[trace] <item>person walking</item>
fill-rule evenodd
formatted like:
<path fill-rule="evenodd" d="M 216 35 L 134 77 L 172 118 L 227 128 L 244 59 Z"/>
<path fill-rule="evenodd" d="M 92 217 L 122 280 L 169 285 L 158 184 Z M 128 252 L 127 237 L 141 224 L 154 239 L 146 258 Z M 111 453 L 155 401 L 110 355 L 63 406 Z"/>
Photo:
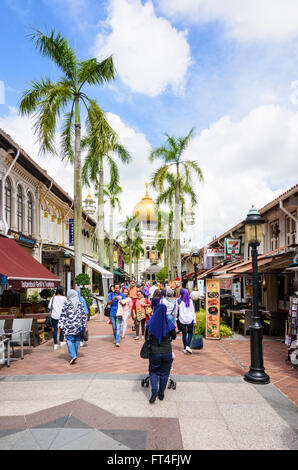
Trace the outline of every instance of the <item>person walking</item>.
<path fill-rule="evenodd" d="M 157 283 L 158 282 L 154 281 L 153 280 L 152 285 L 149 290 L 149 300 L 151 301 L 153 297 L 154 293 L 157 288 Z"/>
<path fill-rule="evenodd" d="M 178 304 L 175 298 L 174 297 L 174 291 L 168 286 L 166 289 L 166 296 L 162 298 L 160 303 L 164 304 L 166 306 L 167 310 L 167 318 L 175 324 L 175 320 L 177 315 L 178 309 Z"/>
<path fill-rule="evenodd" d="M 162 298 L 162 294 L 160 290 L 158 289 L 157 288 L 154 292 L 151 302 L 151 306 L 153 313 L 158 304 L 160 303 Z"/>
<path fill-rule="evenodd" d="M 50 313 L 52 321 L 53 327 L 53 332 L 54 350 L 59 349 L 58 340 L 58 323 L 64 304 L 67 299 L 64 294 L 64 288 L 60 286 L 56 289 L 56 293 L 51 299 L 48 306 Z M 60 328 L 59 341 L 60 347 L 65 346 L 66 342 L 64 341 L 64 337 L 63 333 Z"/>
<path fill-rule="evenodd" d="M 110 293 L 108 299 L 108 305 L 111 305 L 110 313 L 110 317 L 113 329 L 114 340 L 114 344 L 118 347 L 120 346 L 120 335 L 122 322 L 123 310 L 121 301 L 125 300 L 125 296 L 120 290 L 120 285 L 115 283 L 115 291 Z M 120 306 L 118 305 L 120 301 Z"/>
<path fill-rule="evenodd" d="M 190 346 L 193 334 L 193 326 L 196 325 L 196 320 L 195 311 L 192 299 L 190 299 L 190 295 L 188 290 L 184 288 L 181 288 L 180 293 L 180 297 L 177 302 L 178 304 L 178 313 L 179 317 L 180 327 L 182 331 L 182 337 L 184 349 L 183 350 L 184 354 L 192 353 Z"/>
<path fill-rule="evenodd" d="M 171 341 L 176 338 L 175 324 L 168 320 L 167 313 L 167 309 L 165 305 L 159 303 L 154 313 L 148 322 L 146 328 L 146 338 L 149 338 L 151 345 L 151 351 L 149 357 L 149 374 L 152 393 L 148 403 L 153 404 L 158 396 L 159 400 L 163 400 L 166 387 L 170 373 L 173 359 Z"/>
<path fill-rule="evenodd" d="M 83 304 L 79 300 L 78 294 L 76 290 L 70 289 L 67 293 L 67 298 L 62 309 L 59 321 L 58 326 L 63 332 L 66 337 L 66 340 L 70 357 L 70 364 L 73 364 L 76 360 L 82 331 L 84 331 L 86 327 L 87 322 Z"/>
<path fill-rule="evenodd" d="M 123 311 L 124 311 L 122 323 L 122 338 L 126 337 L 125 336 L 127 325 L 128 318 L 130 317 L 132 309 L 132 300 L 129 296 L 129 293 L 127 288 L 125 289 L 124 289 L 123 293 L 125 296 L 125 303 L 123 306 Z"/>
<path fill-rule="evenodd" d="M 86 315 L 86 320 L 88 320 L 89 311 L 87 305 L 86 301 L 83 296 L 82 296 L 80 291 L 77 291 L 78 297 L 81 303 L 83 304 L 85 313 Z M 84 332 L 82 332 L 81 335 L 80 342 L 80 346 L 83 347 L 84 345 Z M 87 326 L 85 330 L 86 332 L 87 330 Z"/>
<path fill-rule="evenodd" d="M 129 289 L 129 297 L 131 298 L 132 302 L 132 307 L 131 314 L 132 318 L 134 321 L 134 323 L 132 327 L 132 331 L 136 330 L 135 329 L 135 322 L 134 318 L 136 317 L 136 306 L 137 296 L 138 290 L 136 286 L 135 281 L 131 281 Z"/>
<path fill-rule="evenodd" d="M 134 317 L 136 328 L 136 335 L 135 340 L 139 340 L 139 335 L 140 325 L 141 327 L 142 338 L 144 338 L 146 322 L 146 306 L 151 307 L 150 302 L 148 299 L 144 298 L 144 297 L 141 291 L 138 291 L 136 303 L 136 313 Z"/>

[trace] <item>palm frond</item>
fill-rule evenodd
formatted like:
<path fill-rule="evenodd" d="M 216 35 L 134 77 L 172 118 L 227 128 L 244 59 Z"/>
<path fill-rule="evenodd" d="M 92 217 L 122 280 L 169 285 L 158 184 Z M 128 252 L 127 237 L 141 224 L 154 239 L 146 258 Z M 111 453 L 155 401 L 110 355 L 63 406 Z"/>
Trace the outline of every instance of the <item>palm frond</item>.
<path fill-rule="evenodd" d="M 112 56 L 109 57 L 100 62 L 98 62 L 96 58 L 92 58 L 82 62 L 79 64 L 78 81 L 80 84 L 80 90 L 86 82 L 90 85 L 101 84 L 114 80 L 116 75 L 116 71 L 114 65 Z"/>
<path fill-rule="evenodd" d="M 76 76 L 77 60 L 75 52 L 69 45 L 66 39 L 60 33 L 56 34 L 54 29 L 52 28 L 50 35 L 46 35 L 41 31 L 37 29 L 29 37 L 34 41 L 36 48 L 42 55 L 47 57 L 54 61 L 58 66 L 66 75 L 70 80 L 74 81 Z"/>

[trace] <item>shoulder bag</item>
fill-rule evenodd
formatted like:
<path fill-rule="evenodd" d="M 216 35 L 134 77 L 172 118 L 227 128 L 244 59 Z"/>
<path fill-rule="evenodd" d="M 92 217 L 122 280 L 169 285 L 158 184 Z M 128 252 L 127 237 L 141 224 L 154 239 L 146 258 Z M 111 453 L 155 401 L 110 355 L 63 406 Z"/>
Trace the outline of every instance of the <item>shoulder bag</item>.
<path fill-rule="evenodd" d="M 52 314 L 54 299 L 54 297 L 52 297 L 52 300 L 50 309 L 48 310 L 48 314 L 45 321 L 45 328 L 50 329 L 53 327 L 53 323 L 51 315 Z"/>
<path fill-rule="evenodd" d="M 111 305 L 109 305 L 107 304 L 104 309 L 104 314 L 105 316 L 110 317 L 110 315 Z"/>
<path fill-rule="evenodd" d="M 140 357 L 144 359 L 149 359 L 149 357 L 151 353 L 151 340 L 149 335 L 148 335 L 145 340 L 143 345 L 140 351 Z"/>

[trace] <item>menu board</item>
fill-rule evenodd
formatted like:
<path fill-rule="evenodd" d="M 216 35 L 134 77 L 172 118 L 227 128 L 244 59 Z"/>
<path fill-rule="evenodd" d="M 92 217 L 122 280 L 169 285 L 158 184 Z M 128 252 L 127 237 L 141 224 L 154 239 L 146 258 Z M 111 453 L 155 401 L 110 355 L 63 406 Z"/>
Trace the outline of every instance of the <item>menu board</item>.
<path fill-rule="evenodd" d="M 220 279 L 207 279 L 206 282 L 206 339 L 220 339 L 220 333 L 219 329 L 220 323 Z"/>

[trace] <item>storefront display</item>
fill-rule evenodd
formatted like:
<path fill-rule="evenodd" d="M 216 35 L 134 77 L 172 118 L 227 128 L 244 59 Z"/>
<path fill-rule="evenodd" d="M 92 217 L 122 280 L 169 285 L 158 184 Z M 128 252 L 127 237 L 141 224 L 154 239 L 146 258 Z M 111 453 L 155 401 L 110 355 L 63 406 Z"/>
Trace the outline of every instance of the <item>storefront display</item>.
<path fill-rule="evenodd" d="M 206 282 L 206 339 L 220 339 L 220 333 L 219 329 L 220 321 L 220 279 L 207 279 Z"/>
<path fill-rule="evenodd" d="M 298 324 L 298 295 L 294 295 L 290 297 L 289 307 L 289 311 L 287 319 L 287 325 L 285 341 L 286 346 L 288 346 L 288 359 L 294 366 L 298 366 L 298 340 L 297 336 Z"/>

